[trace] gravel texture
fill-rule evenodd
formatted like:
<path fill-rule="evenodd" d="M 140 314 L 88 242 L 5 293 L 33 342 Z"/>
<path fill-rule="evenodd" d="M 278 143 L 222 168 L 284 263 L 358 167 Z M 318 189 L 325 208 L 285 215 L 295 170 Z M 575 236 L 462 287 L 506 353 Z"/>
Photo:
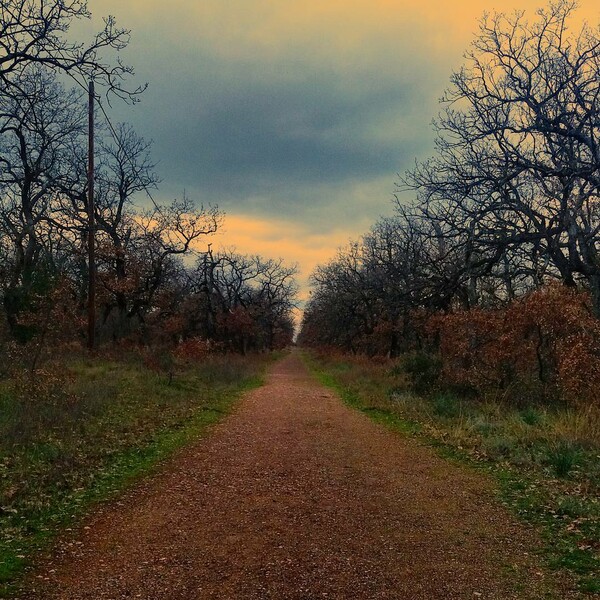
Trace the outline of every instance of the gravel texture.
<path fill-rule="evenodd" d="M 527 599 L 572 597 L 571 592 L 540 567 L 536 554 L 536 535 L 514 521 L 494 499 L 491 485 L 484 476 L 441 459 L 429 449 L 382 428 L 348 407 L 311 377 L 294 352 L 273 367 L 265 386 L 246 395 L 235 412 L 202 439 L 163 465 L 158 473 L 137 485 L 117 501 L 100 507 L 77 531 L 62 538 L 32 576 L 26 599 L 111 600 L 137 598 L 150 600 L 235 599 L 429 599 Z"/>

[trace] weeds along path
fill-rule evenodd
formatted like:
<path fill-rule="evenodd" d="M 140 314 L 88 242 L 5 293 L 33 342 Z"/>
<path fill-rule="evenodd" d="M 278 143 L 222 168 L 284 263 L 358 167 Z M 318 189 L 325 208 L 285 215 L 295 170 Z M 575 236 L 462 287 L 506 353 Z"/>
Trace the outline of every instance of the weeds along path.
<path fill-rule="evenodd" d="M 534 561 L 535 536 L 518 525 L 494 500 L 490 485 L 479 475 L 446 462 L 431 451 L 382 428 L 352 410 L 310 376 L 297 354 L 292 353 L 273 367 L 266 386 L 247 394 L 234 414 L 214 428 L 214 432 L 167 463 L 159 473 L 138 485 L 116 503 L 105 505 L 74 534 L 61 540 L 50 559 L 32 575 L 26 599 L 110 600 L 140 598 L 149 600 L 244 599 L 451 599 L 568 598 L 570 594 Z"/>

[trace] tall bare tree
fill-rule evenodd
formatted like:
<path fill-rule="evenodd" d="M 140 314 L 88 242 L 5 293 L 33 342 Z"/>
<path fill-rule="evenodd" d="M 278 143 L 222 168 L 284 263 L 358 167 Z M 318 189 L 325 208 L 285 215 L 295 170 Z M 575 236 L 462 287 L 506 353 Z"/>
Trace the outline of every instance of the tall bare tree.
<path fill-rule="evenodd" d="M 9 94 L 0 95 L 0 231 L 9 241 L 10 253 L 4 258 L 8 274 L 3 292 L 3 300 L 9 322 L 13 331 L 17 326 L 17 315 L 22 305 L 27 304 L 33 287 L 52 262 L 60 237 L 54 217 L 58 206 L 57 198 L 65 182 L 70 176 L 68 169 L 71 159 L 70 153 L 74 140 L 83 133 L 85 112 L 80 93 L 68 91 L 56 81 L 56 77 L 40 68 L 29 71 L 22 79 L 20 89 L 13 88 Z"/>
<path fill-rule="evenodd" d="M 91 19 L 86 0 L 0 0 L 0 81 L 4 89 L 19 88 L 23 85 L 23 78 L 31 67 L 42 66 L 53 71 L 66 73 L 85 88 L 88 79 L 92 78 L 109 94 L 128 100 L 135 100 L 145 87 L 126 89 L 126 81 L 133 72 L 132 67 L 123 64 L 118 57 L 118 52 L 126 47 L 130 38 L 130 30 L 117 27 L 114 17 L 104 18 L 104 27 L 88 43 L 72 41 L 67 34 L 74 22 Z"/>
<path fill-rule="evenodd" d="M 438 152 L 435 157 L 418 165 L 403 181 L 408 187 L 416 189 L 427 213 L 446 222 L 448 231 L 465 232 L 475 253 L 497 263 L 503 261 L 508 253 L 526 248 L 536 263 L 548 260 L 567 286 L 583 280 L 592 291 L 596 315 L 600 316 L 600 263 L 597 258 L 600 228 L 598 209 L 600 158 L 598 143 L 600 132 L 600 39 L 597 29 L 586 25 L 573 35 L 568 31 L 568 23 L 576 4 L 569 0 L 558 0 L 538 12 L 536 21 L 529 22 L 521 11 L 511 15 L 497 14 L 485 17 L 463 68 L 452 75 L 452 85 L 445 97 L 446 106 L 436 123 Z"/>

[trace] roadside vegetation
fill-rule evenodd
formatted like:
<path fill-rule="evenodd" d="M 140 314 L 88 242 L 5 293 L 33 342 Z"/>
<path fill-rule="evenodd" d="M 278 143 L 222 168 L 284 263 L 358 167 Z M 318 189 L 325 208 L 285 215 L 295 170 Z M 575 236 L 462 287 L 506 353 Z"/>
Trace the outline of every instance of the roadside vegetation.
<path fill-rule="evenodd" d="M 205 356 L 201 362 L 177 361 L 177 374 L 170 383 L 167 374 L 148 369 L 139 353 L 131 351 L 118 357 L 109 355 L 90 358 L 65 357 L 31 379 L 28 374 L 0 381 L 0 589 L 5 597 L 11 597 L 16 580 L 38 550 L 46 547 L 56 533 L 82 515 L 96 502 L 109 498 L 158 464 L 178 448 L 205 433 L 208 427 L 227 414 L 241 392 L 260 383 L 264 368 L 273 355 L 266 354 L 246 356 L 217 355 Z"/>
<path fill-rule="evenodd" d="M 560 402 L 551 404 L 519 403 L 496 396 L 482 397 L 467 395 L 431 378 L 431 358 L 413 353 L 396 359 L 372 358 L 329 352 L 312 351 L 305 356 L 324 384 L 335 388 L 347 403 L 382 424 L 433 446 L 445 457 L 484 469 L 496 478 L 500 498 L 522 520 L 541 530 L 544 546 L 540 550 L 552 568 L 567 570 L 575 576 L 583 593 L 600 594 L 600 411 L 594 407 L 577 409 Z"/>

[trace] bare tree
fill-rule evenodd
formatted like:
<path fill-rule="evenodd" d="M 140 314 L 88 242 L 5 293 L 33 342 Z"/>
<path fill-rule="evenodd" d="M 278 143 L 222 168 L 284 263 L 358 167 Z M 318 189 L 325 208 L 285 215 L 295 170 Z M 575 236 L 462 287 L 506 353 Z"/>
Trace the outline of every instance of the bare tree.
<path fill-rule="evenodd" d="M 208 252 L 201 257 L 191 275 L 196 293 L 196 310 L 190 311 L 200 332 L 241 352 L 245 352 L 252 347 L 256 349 L 271 349 L 278 344 L 278 337 L 290 342 L 293 334 L 293 312 L 296 307 L 297 284 L 295 280 L 297 265 L 288 266 L 280 259 L 266 259 L 258 255 L 242 255 L 231 249 L 215 254 L 210 247 Z"/>
<path fill-rule="evenodd" d="M 127 211 L 123 210 L 129 202 L 128 197 L 117 194 L 112 205 L 109 203 L 100 207 L 98 220 L 105 238 L 100 237 L 100 259 L 99 276 L 105 291 L 103 303 L 103 323 L 108 326 L 109 322 L 113 338 L 128 335 L 131 331 L 133 323 L 143 323 L 147 314 L 154 309 L 156 299 L 161 290 L 174 276 L 178 276 L 181 266 L 177 259 L 189 253 L 202 236 L 208 236 L 217 231 L 222 219 L 222 214 L 217 207 L 197 207 L 187 198 L 162 206 L 157 203 L 153 209 L 140 212 L 132 208 Z M 153 181 L 151 171 L 143 169 L 138 173 L 145 173 L 143 180 Z M 123 181 L 118 178 L 113 182 Z"/>
<path fill-rule="evenodd" d="M 52 261 L 59 242 L 53 214 L 57 209 L 57 197 L 69 176 L 68 165 L 71 161 L 70 153 L 74 139 L 81 135 L 85 121 L 81 95 L 74 91 L 68 92 L 44 69 L 34 69 L 23 78 L 20 90 L 13 89 L 10 95 L 0 95 L 0 229 L 9 242 L 12 257 L 3 297 L 8 319 L 14 331 L 16 318 L 22 304 L 26 302 L 36 278 Z"/>
<path fill-rule="evenodd" d="M 95 208 L 96 212 L 95 220 L 97 224 L 101 265 L 103 272 L 102 282 L 111 293 L 103 307 L 103 323 L 107 322 L 112 312 L 116 308 L 115 331 L 125 336 L 129 330 L 128 319 L 131 289 L 129 255 L 132 239 L 139 229 L 135 207 L 133 203 L 135 194 L 155 188 L 159 180 L 154 171 L 154 164 L 150 157 L 150 144 L 136 134 L 130 125 L 120 124 L 115 128 L 115 138 L 108 143 L 103 140 L 99 145 L 99 164 L 96 177 L 97 185 Z M 83 215 L 82 227 L 87 230 L 87 221 Z M 79 203 L 74 197 L 74 207 Z"/>
<path fill-rule="evenodd" d="M 120 61 L 118 55 L 113 65 L 105 55 L 106 51 L 117 53 L 126 47 L 130 38 L 130 30 L 117 27 L 114 17 L 104 18 L 104 26 L 88 44 L 68 40 L 68 30 L 74 22 L 92 18 L 85 0 L 0 0 L 0 79 L 5 89 L 20 88 L 29 69 L 33 66 L 43 66 L 50 70 L 66 73 L 86 88 L 88 78 L 93 78 L 106 92 L 128 100 L 134 100 L 144 87 L 128 90 L 123 86 L 134 70 Z"/>
<path fill-rule="evenodd" d="M 532 263 L 541 264 L 547 259 L 567 286 L 582 278 L 592 291 L 596 313 L 600 316 L 600 263 L 597 259 L 600 225 L 597 204 L 599 189 L 600 157 L 597 143 L 600 132 L 600 81 L 597 75 L 600 62 L 600 42 L 598 30 L 585 26 L 574 35 L 568 34 L 567 25 L 576 3 L 566 0 L 551 2 L 549 9 L 538 11 L 537 19 L 530 24 L 521 12 L 508 16 L 499 13 L 483 19 L 479 34 L 466 57 L 466 65 L 452 76 L 452 85 L 444 99 L 447 106 L 436 122 L 438 154 L 433 158 L 418 165 L 404 180 L 405 186 L 417 190 L 425 211 L 430 217 L 445 222 L 446 230 L 457 232 L 471 245 L 470 256 L 487 257 L 488 262 L 498 264 L 526 248 Z"/>

